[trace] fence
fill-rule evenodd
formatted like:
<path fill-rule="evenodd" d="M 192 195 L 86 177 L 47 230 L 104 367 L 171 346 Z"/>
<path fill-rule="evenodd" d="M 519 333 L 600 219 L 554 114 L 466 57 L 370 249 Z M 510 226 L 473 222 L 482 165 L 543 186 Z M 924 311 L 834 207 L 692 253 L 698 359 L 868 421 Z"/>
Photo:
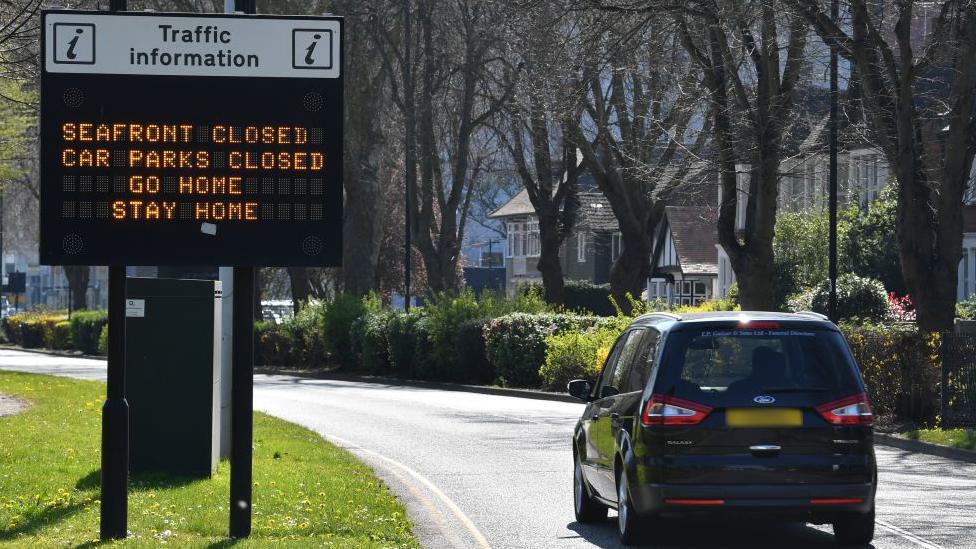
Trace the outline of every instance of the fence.
<path fill-rule="evenodd" d="M 943 427 L 976 427 L 976 334 L 959 334 L 953 333 L 944 335 L 940 348 L 941 362 L 941 414 Z"/>

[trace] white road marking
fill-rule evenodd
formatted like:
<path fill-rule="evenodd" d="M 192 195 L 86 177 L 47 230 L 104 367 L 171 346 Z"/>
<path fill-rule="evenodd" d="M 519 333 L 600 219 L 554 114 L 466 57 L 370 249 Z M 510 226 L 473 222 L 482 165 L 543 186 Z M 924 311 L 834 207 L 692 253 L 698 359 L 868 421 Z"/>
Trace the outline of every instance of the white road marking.
<path fill-rule="evenodd" d="M 917 545 L 926 549 L 943 549 L 942 546 L 936 544 L 922 538 L 884 521 L 876 519 L 876 524 Z"/>
<path fill-rule="evenodd" d="M 326 439 L 343 446 L 364 453 L 381 460 L 405 472 L 429 489 L 455 516 L 482 549 L 491 549 L 491 545 L 474 523 L 449 497 L 428 479 L 408 466 L 400 462 L 342 438 L 330 434 L 320 433 Z M 417 491 L 413 493 L 423 501 L 428 499 Z M 400 476 L 395 469 L 390 471 L 395 475 Z"/>

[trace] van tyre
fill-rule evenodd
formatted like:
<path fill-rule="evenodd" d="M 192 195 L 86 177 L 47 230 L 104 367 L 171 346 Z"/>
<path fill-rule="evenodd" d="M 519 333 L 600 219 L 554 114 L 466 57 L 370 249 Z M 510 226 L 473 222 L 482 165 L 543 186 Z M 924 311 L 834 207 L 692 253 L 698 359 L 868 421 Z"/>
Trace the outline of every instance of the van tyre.
<path fill-rule="evenodd" d="M 875 512 L 873 506 L 871 510 L 868 514 L 850 514 L 839 517 L 833 523 L 836 544 L 843 546 L 861 546 L 869 544 L 872 540 L 874 536 L 875 520 Z"/>
<path fill-rule="evenodd" d="M 633 507 L 629 493 L 626 471 L 622 470 L 618 476 L 617 486 L 618 506 L 618 527 L 621 544 L 628 546 L 636 545 L 644 542 L 644 531 L 642 522 Z"/>
<path fill-rule="evenodd" d="M 574 509 L 577 522 L 582 523 L 589 523 L 607 520 L 608 507 L 592 498 L 590 494 L 584 478 L 581 465 L 577 456 L 575 460 L 574 473 Z"/>

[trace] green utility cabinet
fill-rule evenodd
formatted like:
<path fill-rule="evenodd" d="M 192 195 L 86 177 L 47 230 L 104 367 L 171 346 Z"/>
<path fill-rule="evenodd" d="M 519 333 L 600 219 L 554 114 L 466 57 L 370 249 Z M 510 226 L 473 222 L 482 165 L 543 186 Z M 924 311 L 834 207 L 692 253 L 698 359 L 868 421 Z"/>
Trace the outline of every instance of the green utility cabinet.
<path fill-rule="evenodd" d="M 205 476 L 211 476 L 219 459 L 220 433 L 221 281 L 144 278 L 128 278 L 126 291 L 126 389 L 130 418 L 130 466 L 133 471 L 146 471 Z"/>

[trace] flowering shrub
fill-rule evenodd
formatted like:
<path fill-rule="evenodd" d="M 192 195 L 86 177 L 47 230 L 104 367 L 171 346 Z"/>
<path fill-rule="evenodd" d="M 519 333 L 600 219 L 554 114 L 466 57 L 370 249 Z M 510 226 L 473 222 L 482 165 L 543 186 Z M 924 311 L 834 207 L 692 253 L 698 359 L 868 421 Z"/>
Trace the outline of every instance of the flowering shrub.
<path fill-rule="evenodd" d="M 875 414 L 883 421 L 909 421 L 920 424 L 932 424 L 939 412 L 940 401 L 941 361 L 939 353 L 942 336 L 938 333 L 924 334 L 912 326 L 866 325 L 843 324 L 841 327 L 863 376 Z"/>
<path fill-rule="evenodd" d="M 602 322 L 598 325 L 582 331 L 572 330 L 548 336 L 545 340 L 545 362 L 539 372 L 545 389 L 559 391 L 564 391 L 568 382 L 574 379 L 587 379 L 594 383 L 599 374 L 614 342 L 629 322 L 628 318 L 620 318 L 613 322 Z"/>
<path fill-rule="evenodd" d="M 895 292 L 888 293 L 888 305 L 891 318 L 896 321 L 903 322 L 913 322 L 916 320 L 915 307 L 909 295 L 898 297 Z"/>

